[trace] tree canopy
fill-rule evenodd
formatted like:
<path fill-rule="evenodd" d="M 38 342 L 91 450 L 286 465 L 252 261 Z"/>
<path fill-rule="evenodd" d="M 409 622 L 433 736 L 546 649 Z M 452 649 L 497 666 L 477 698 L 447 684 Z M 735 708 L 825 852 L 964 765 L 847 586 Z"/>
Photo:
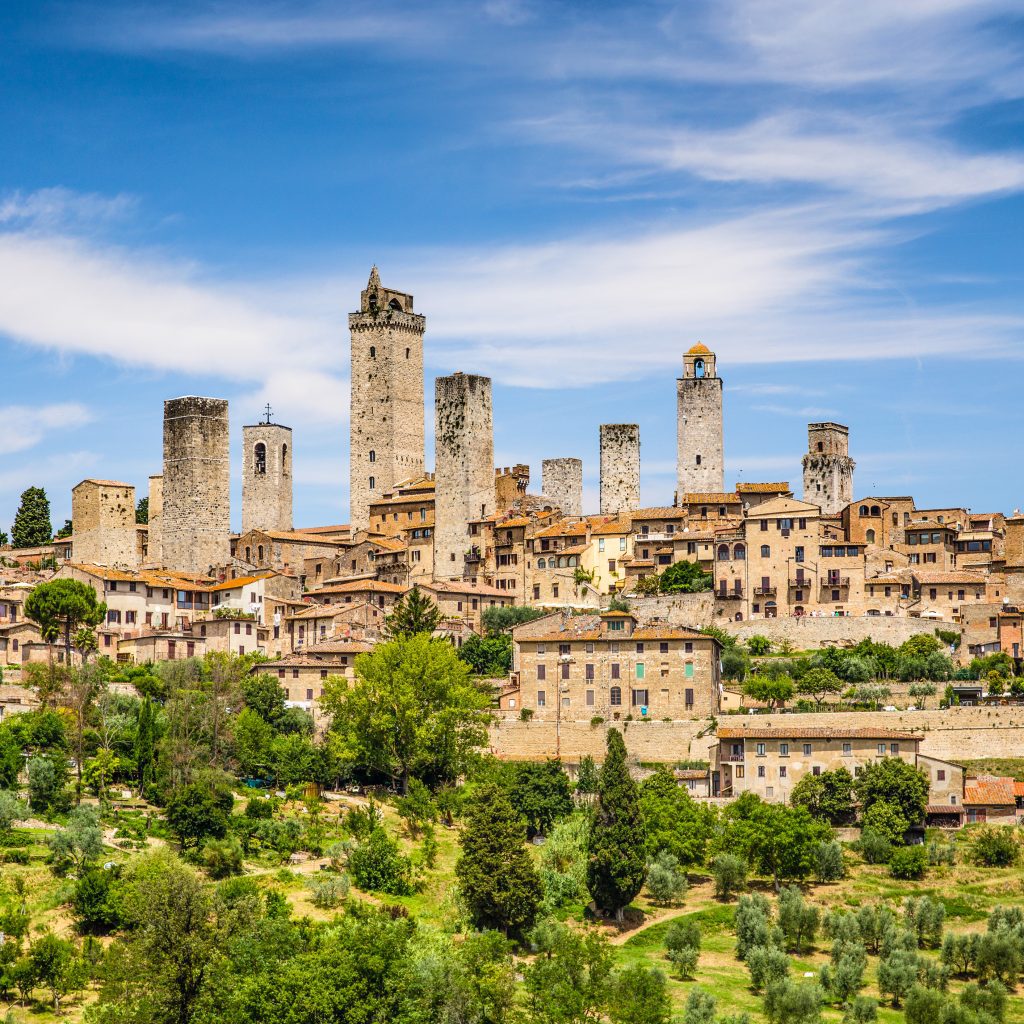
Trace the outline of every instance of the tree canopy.
<path fill-rule="evenodd" d="M 50 543 L 53 539 L 53 529 L 51 521 L 50 504 L 44 488 L 29 487 L 21 495 L 20 503 L 11 530 L 11 542 L 14 548 L 29 548 Z"/>
<path fill-rule="evenodd" d="M 393 640 L 410 638 L 419 634 L 432 635 L 442 621 L 442 615 L 438 606 L 417 587 L 413 586 L 395 605 L 385 620 L 384 633 L 386 637 Z"/>
<path fill-rule="evenodd" d="M 106 614 L 106 605 L 97 601 L 96 592 L 88 585 L 80 581 L 68 578 L 61 578 L 42 583 L 35 587 L 26 599 L 24 607 L 26 616 L 38 624 L 41 630 L 54 636 L 55 631 L 63 634 L 66 654 L 69 664 L 72 642 L 72 635 L 79 626 L 95 627 L 102 622 Z"/>

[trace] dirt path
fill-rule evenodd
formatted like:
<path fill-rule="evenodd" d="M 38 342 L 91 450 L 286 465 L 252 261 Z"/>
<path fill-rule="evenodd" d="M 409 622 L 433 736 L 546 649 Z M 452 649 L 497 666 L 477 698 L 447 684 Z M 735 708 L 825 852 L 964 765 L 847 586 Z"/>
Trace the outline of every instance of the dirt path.
<path fill-rule="evenodd" d="M 675 918 L 697 912 L 693 907 L 678 907 L 677 908 L 667 909 L 650 916 L 639 926 L 612 936 L 609 940 L 610 945 L 619 946 L 623 945 L 632 938 L 652 927 Z"/>

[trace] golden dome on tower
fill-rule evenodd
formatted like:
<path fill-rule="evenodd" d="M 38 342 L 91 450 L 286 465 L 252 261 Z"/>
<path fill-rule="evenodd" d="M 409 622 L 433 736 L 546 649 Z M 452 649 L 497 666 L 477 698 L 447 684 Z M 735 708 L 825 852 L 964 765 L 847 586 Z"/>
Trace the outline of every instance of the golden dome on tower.
<path fill-rule="evenodd" d="M 686 355 L 706 355 L 713 354 L 707 346 L 700 342 L 698 342 L 687 351 Z"/>

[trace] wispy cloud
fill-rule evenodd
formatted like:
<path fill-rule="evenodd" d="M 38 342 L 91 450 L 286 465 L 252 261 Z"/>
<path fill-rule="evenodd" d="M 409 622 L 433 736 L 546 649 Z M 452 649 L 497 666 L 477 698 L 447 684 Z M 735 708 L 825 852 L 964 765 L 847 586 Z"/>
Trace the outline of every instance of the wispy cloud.
<path fill-rule="evenodd" d="M 72 431 L 88 424 L 94 419 L 93 413 L 83 405 L 76 403 L 57 403 L 45 405 L 14 405 L 0 406 L 0 421 L 4 426 L 0 434 L 0 455 L 8 455 L 34 448 L 50 434 L 59 431 Z"/>
<path fill-rule="evenodd" d="M 126 195 L 106 196 L 93 193 L 82 193 L 63 187 L 51 187 L 26 192 L 17 190 L 0 196 L 0 225 L 21 228 L 68 229 L 72 227 L 94 227 L 100 222 L 124 220 L 138 208 L 136 197 Z"/>

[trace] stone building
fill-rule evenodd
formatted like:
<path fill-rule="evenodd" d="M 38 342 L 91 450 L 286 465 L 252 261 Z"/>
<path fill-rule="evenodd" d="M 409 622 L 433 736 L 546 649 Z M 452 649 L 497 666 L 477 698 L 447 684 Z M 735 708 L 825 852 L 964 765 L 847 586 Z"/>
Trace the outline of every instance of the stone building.
<path fill-rule="evenodd" d="M 703 718 L 716 713 L 720 706 L 720 645 L 715 638 L 688 628 L 657 621 L 643 623 L 627 612 L 604 612 L 599 614 L 565 615 L 558 613 L 513 628 L 513 690 L 503 693 L 501 707 L 527 709 L 536 720 L 588 721 L 599 716 L 608 722 L 632 719 L 673 720 Z"/>
<path fill-rule="evenodd" d="M 161 529 L 162 563 L 173 570 L 205 574 L 212 567 L 226 564 L 230 556 L 230 473 L 228 401 L 219 399 L 190 396 L 165 401 L 164 407 L 163 456 L 164 460 Z"/>
<path fill-rule="evenodd" d="M 853 499 L 853 475 L 855 463 L 848 453 L 849 431 L 847 426 L 832 422 L 808 423 L 808 452 L 803 459 L 803 500 L 818 505 L 824 515 L 839 514 Z"/>
<path fill-rule="evenodd" d="M 353 532 L 368 527 L 371 503 L 403 481 L 422 475 L 424 466 L 424 406 L 423 339 L 426 318 L 413 313 L 413 295 L 384 288 L 375 266 L 361 295 L 360 311 L 349 315 L 351 342 L 350 482 L 350 524 Z"/>
<path fill-rule="evenodd" d="M 242 533 L 252 530 L 275 531 L 291 531 L 293 527 L 292 502 L 292 431 L 290 427 L 266 422 L 260 424 L 243 426 Z"/>
<path fill-rule="evenodd" d="M 679 494 L 690 492 L 720 492 L 724 490 L 723 399 L 723 382 L 717 375 L 715 354 L 703 344 L 697 343 L 684 354 L 683 376 L 677 380 L 677 488 Z"/>
<path fill-rule="evenodd" d="M 163 566 L 162 541 L 162 519 L 163 493 L 162 489 L 163 479 L 162 475 L 151 475 L 148 479 L 148 536 L 146 565 L 159 568 Z"/>
<path fill-rule="evenodd" d="M 495 491 L 492 394 L 490 378 L 460 373 L 435 379 L 435 495 L 434 574 L 437 579 L 458 579 L 464 575 L 464 557 L 469 545 L 468 522 L 494 513 Z"/>
<path fill-rule="evenodd" d="M 518 508 L 526 497 L 530 479 L 530 470 L 528 465 L 518 464 L 513 467 L 507 467 L 495 468 L 494 473 L 495 499 L 495 509 L 498 514 L 505 515 Z"/>
<path fill-rule="evenodd" d="M 640 507 L 640 441 L 639 426 L 635 424 L 601 424 L 600 429 L 600 514 L 605 515 L 616 515 L 630 512 Z"/>
<path fill-rule="evenodd" d="M 581 460 L 576 458 L 558 458 L 542 460 L 542 491 L 565 516 L 581 516 L 583 508 L 583 465 Z"/>
<path fill-rule="evenodd" d="M 72 514 L 75 556 L 79 561 L 120 568 L 134 568 L 141 564 L 135 508 L 135 489 L 133 485 L 117 481 L 85 479 L 72 489 Z"/>

